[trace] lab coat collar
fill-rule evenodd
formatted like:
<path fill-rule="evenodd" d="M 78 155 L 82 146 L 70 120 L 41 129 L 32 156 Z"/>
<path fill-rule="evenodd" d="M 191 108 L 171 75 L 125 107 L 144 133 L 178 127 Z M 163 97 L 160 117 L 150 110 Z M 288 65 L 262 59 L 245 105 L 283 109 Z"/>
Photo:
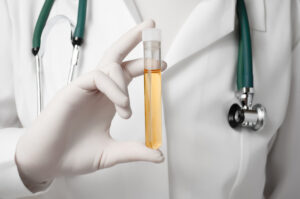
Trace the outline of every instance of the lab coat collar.
<path fill-rule="evenodd" d="M 205 48 L 209 46 L 213 43 L 224 37 L 233 31 L 235 27 L 236 5 L 236 0 L 201 0 L 192 12 L 177 34 L 165 58 L 164 58 L 168 63 L 168 68 L 187 58 Z M 252 30 L 262 31 L 266 31 L 265 6 L 265 0 L 244 0 L 247 8 L 250 24 Z M 134 0 L 124 0 L 124 1 L 136 22 L 141 21 L 141 17 L 134 3 Z"/>

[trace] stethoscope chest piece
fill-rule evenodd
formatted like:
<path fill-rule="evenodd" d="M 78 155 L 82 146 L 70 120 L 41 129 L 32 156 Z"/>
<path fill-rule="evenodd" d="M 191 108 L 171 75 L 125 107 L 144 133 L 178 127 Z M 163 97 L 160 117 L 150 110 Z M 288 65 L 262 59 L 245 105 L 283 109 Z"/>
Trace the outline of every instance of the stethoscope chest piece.
<path fill-rule="evenodd" d="M 236 103 L 231 106 L 228 113 L 228 120 L 229 124 L 232 128 L 247 127 L 257 131 L 263 128 L 265 123 L 266 111 L 266 110 L 261 104 L 257 104 L 253 106 L 252 105 L 252 101 L 254 92 L 243 89 L 245 92 L 241 94 L 240 95 L 239 99 L 241 100 L 241 107 L 240 105 Z"/>
<path fill-rule="evenodd" d="M 240 106 L 237 104 L 233 104 L 229 110 L 228 115 L 228 119 L 229 125 L 233 128 L 244 127 L 248 127 L 256 131 L 263 129 L 265 122 L 265 117 L 266 113 L 265 109 L 261 104 L 257 104 L 251 109 L 244 109 Z"/>

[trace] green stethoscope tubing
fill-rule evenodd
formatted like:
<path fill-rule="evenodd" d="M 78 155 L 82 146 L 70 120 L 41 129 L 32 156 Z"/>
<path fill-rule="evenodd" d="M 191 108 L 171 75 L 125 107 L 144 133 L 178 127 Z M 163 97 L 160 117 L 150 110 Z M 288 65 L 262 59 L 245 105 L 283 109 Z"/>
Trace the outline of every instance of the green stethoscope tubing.
<path fill-rule="evenodd" d="M 243 88 L 253 88 L 253 75 L 252 66 L 253 68 L 252 61 L 252 51 L 251 40 L 249 24 L 247 12 L 244 0 L 237 0 L 237 14 L 239 22 L 239 35 L 240 39 L 239 44 L 238 58 L 237 71 L 237 88 L 239 91 Z"/>
<path fill-rule="evenodd" d="M 83 39 L 84 35 L 85 23 L 86 16 L 87 0 L 79 0 L 78 12 L 77 19 L 77 24 L 73 35 L 73 39 L 78 38 Z"/>
<path fill-rule="evenodd" d="M 239 21 L 239 35 L 240 39 L 239 44 L 238 58 L 237 69 L 237 88 L 239 91 L 243 88 L 253 88 L 253 82 L 252 59 L 252 51 L 250 31 L 248 17 L 246 8 L 244 0 L 237 0 L 237 13 Z M 40 13 L 37 21 L 35 27 L 32 42 L 32 51 L 33 55 L 37 55 L 41 44 L 41 39 L 42 33 L 50 13 L 52 7 L 54 3 L 54 0 L 45 0 L 45 2 Z M 74 32 L 72 36 L 72 41 L 73 45 L 80 46 L 83 41 L 85 25 L 86 14 L 87 0 L 79 0 L 77 19 L 77 23 Z"/>
<path fill-rule="evenodd" d="M 54 0 L 45 0 L 45 2 L 40 13 L 37 21 L 35 27 L 32 42 L 32 52 L 35 56 L 38 52 L 41 44 L 41 39 L 42 33 L 50 13 L 52 7 L 54 2 Z M 77 18 L 77 22 L 72 38 L 72 43 L 74 44 L 81 45 L 82 41 L 83 41 L 84 35 L 85 24 L 86 14 L 87 0 L 79 0 L 78 11 Z"/>

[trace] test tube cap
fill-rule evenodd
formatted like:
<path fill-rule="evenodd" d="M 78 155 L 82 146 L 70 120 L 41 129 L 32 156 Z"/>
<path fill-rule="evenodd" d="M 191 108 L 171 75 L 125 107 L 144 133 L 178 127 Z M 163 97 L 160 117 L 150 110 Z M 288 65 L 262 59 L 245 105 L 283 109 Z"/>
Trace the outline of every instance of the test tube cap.
<path fill-rule="evenodd" d="M 142 35 L 142 40 L 145 41 L 161 41 L 161 30 L 156 28 L 150 28 L 143 30 Z"/>

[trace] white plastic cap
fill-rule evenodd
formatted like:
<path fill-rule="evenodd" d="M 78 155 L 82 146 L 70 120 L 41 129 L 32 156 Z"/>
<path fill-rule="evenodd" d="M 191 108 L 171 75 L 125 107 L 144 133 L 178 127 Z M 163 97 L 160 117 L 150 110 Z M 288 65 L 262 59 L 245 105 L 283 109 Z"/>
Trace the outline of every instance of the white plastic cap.
<path fill-rule="evenodd" d="M 142 36 L 142 40 L 145 41 L 161 41 L 161 30 L 159 29 L 153 28 L 149 28 L 144 30 L 143 29 Z"/>

